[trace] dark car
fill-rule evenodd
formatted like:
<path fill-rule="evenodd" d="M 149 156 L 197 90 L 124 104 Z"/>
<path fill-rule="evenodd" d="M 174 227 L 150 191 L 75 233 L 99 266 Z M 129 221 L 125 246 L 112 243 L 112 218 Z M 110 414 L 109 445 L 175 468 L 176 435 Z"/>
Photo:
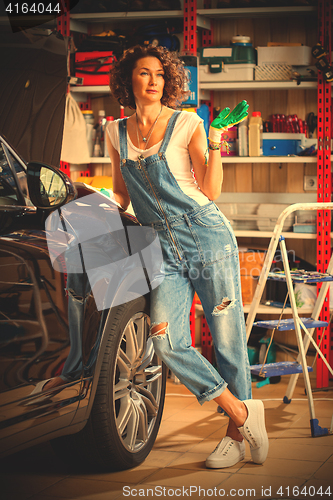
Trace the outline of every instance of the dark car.
<path fill-rule="evenodd" d="M 81 460 L 96 467 L 111 470 L 132 467 L 142 462 L 153 446 L 160 424 L 164 402 L 166 370 L 154 352 L 149 333 L 149 291 L 161 280 L 158 238 L 108 198 L 79 183 L 74 185 L 68 177 L 57 168 L 38 162 L 26 163 L 4 138 L 0 136 L 0 369 L 1 373 L 0 414 L 0 449 L 1 457 L 49 439 L 62 458 L 77 462 Z"/>

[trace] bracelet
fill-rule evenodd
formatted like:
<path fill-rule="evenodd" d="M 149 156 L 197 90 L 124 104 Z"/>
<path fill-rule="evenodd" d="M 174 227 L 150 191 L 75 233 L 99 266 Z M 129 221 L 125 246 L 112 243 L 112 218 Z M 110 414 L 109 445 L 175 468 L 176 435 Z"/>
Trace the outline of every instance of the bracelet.
<path fill-rule="evenodd" d="M 212 142 L 210 140 L 208 147 L 209 150 L 220 150 L 222 146 L 222 142 L 218 143 Z"/>
<path fill-rule="evenodd" d="M 229 143 L 226 141 L 224 140 L 219 143 L 211 142 L 210 140 L 208 147 L 209 150 L 220 150 L 222 146 L 223 145 L 224 145 L 226 149 L 227 155 L 229 155 L 230 149 Z"/>

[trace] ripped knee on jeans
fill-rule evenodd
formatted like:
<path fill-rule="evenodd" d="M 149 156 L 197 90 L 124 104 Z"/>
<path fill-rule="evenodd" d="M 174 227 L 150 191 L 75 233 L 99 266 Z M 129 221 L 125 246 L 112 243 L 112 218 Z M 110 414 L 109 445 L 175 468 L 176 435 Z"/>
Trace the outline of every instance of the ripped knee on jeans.
<path fill-rule="evenodd" d="M 215 306 L 213 311 L 212 314 L 213 315 L 227 314 L 229 309 L 235 306 L 235 300 L 232 300 L 227 297 L 222 300 L 221 304 Z"/>
<path fill-rule="evenodd" d="M 159 335 L 163 335 L 167 333 L 166 331 L 168 326 L 168 322 L 164 322 L 156 325 L 155 325 L 151 328 L 150 337 L 158 336 Z"/>

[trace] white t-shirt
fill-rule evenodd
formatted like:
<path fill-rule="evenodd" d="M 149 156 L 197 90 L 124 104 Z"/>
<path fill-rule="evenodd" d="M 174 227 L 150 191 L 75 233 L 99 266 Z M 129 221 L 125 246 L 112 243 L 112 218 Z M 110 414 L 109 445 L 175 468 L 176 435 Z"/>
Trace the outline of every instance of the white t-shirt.
<path fill-rule="evenodd" d="M 194 177 L 192 170 L 192 165 L 188 150 L 188 146 L 193 134 L 199 123 L 203 121 L 196 113 L 192 112 L 182 111 L 178 117 L 167 148 L 165 153 L 168 165 L 180 188 L 185 194 L 193 199 L 200 205 L 205 205 L 210 201 L 201 191 Z M 151 147 L 145 150 L 138 149 L 131 141 L 127 134 L 128 148 L 128 158 L 132 160 L 136 161 L 139 155 L 146 157 L 158 153 L 162 141 Z M 120 153 L 119 142 L 119 128 L 118 119 L 107 125 L 106 129 L 109 135 L 112 145 Z"/>

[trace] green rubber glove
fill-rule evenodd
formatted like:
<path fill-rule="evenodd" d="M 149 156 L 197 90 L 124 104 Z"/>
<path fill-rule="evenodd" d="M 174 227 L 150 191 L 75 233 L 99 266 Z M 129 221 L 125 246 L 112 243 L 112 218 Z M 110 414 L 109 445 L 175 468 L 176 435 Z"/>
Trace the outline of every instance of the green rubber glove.
<path fill-rule="evenodd" d="M 230 108 L 226 108 L 222 110 L 220 114 L 214 119 L 210 126 L 209 133 L 209 139 L 213 142 L 219 143 L 221 139 L 221 135 L 223 131 L 236 124 L 244 120 L 248 115 L 248 108 L 249 106 L 246 100 L 242 100 L 230 113 Z"/>

